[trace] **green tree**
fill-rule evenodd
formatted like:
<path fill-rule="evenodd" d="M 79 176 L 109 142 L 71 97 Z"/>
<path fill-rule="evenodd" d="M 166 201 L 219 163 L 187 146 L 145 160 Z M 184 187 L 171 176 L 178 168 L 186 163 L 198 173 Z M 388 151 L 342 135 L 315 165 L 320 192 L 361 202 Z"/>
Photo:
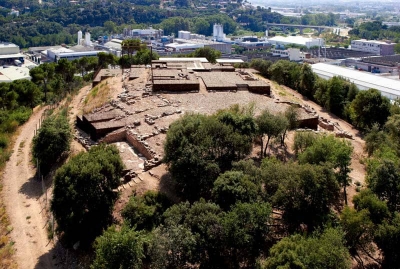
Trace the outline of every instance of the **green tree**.
<path fill-rule="evenodd" d="M 112 54 L 111 53 L 99 52 L 97 56 L 98 56 L 98 64 L 97 69 L 102 68 L 108 68 L 109 65 L 114 65 L 118 62 L 117 61 L 116 57 Z"/>
<path fill-rule="evenodd" d="M 94 243 L 95 253 L 95 258 L 91 266 L 94 269 L 139 269 L 143 268 L 143 261 L 145 257 L 144 246 L 147 241 L 146 237 L 141 233 L 129 228 L 125 226 L 118 232 L 114 226 L 112 226 L 105 231 L 101 236 L 97 237 Z"/>
<path fill-rule="evenodd" d="M 393 141 L 399 141 L 400 139 L 400 114 L 397 114 L 390 116 L 384 126 L 390 136 Z"/>
<path fill-rule="evenodd" d="M 396 212 L 391 220 L 387 220 L 382 223 L 384 224 L 379 225 L 377 230 L 375 233 L 375 241 L 379 248 L 382 250 L 384 258 L 383 263 L 383 268 L 396 268 L 400 262 L 400 255 L 398 251 L 400 244 L 400 216 L 399 212 Z"/>
<path fill-rule="evenodd" d="M 132 196 L 122 212 L 122 215 L 125 221 L 127 221 L 131 227 L 136 227 L 136 229 L 141 230 L 145 229 L 150 231 L 155 227 L 161 223 L 161 217 L 164 212 L 171 204 L 170 200 L 163 194 L 158 192 L 152 191 L 148 191 L 142 196 Z"/>
<path fill-rule="evenodd" d="M 281 135 L 281 145 L 284 146 L 285 146 L 285 140 L 288 131 L 296 129 L 298 127 L 299 121 L 298 109 L 297 108 L 293 106 L 289 106 L 286 110 L 284 114 L 285 117 L 287 122 L 286 128 L 284 130 Z"/>
<path fill-rule="evenodd" d="M 116 26 L 115 22 L 111 21 L 107 21 L 103 23 L 104 27 L 109 34 L 116 33 L 116 29 L 117 25 Z"/>
<path fill-rule="evenodd" d="M 207 202 L 203 199 L 199 201 L 195 202 L 191 205 L 187 202 L 178 204 L 171 207 L 164 213 L 164 222 L 166 228 L 182 225 L 189 229 L 191 233 L 195 236 L 196 243 L 190 259 L 194 264 L 200 264 L 202 268 L 219 268 L 224 267 L 225 262 L 224 253 L 223 232 L 221 224 L 221 218 L 224 214 L 219 206 L 215 204 Z"/>
<path fill-rule="evenodd" d="M 152 238 L 149 249 L 151 264 L 151 268 L 158 269 L 168 269 L 183 268 L 187 265 L 193 264 L 193 257 L 195 254 L 196 239 L 194 234 L 190 230 L 190 229 L 182 225 L 173 226 L 165 227 L 161 226 L 155 229 L 151 234 Z"/>
<path fill-rule="evenodd" d="M 266 247 L 271 231 L 271 219 L 272 209 L 269 203 L 237 203 L 232 208 L 221 220 L 224 237 L 225 253 L 227 261 L 227 266 L 224 268 L 239 268 L 241 264 L 245 264 L 249 268 L 254 268 L 255 266 L 257 255 Z"/>
<path fill-rule="evenodd" d="M 227 210 L 233 205 L 238 202 L 255 202 L 259 193 L 261 188 L 251 181 L 251 177 L 246 175 L 242 172 L 236 171 L 228 171 L 218 177 L 214 183 L 214 187 L 212 191 L 212 194 L 216 203 L 220 205 L 223 209 Z"/>
<path fill-rule="evenodd" d="M 332 164 L 334 169 L 337 169 L 336 174 L 337 179 L 340 184 L 343 188 L 344 196 L 344 200 L 347 205 L 347 193 L 346 189 L 349 183 L 350 178 L 349 178 L 351 159 L 352 151 L 353 149 L 350 143 L 343 140 L 338 139 L 333 136 L 322 136 L 315 140 L 313 144 L 302 152 L 298 157 L 300 163 L 308 163 L 313 164 L 328 163 Z"/>
<path fill-rule="evenodd" d="M 146 48 L 145 44 L 142 43 L 140 39 L 126 39 L 121 43 L 122 55 L 128 54 L 129 58 L 132 58 L 134 53 L 143 49 Z"/>
<path fill-rule="evenodd" d="M 276 115 L 271 114 L 268 110 L 264 110 L 256 119 L 256 122 L 258 126 L 258 130 L 261 147 L 261 156 L 265 157 L 267 153 L 267 149 L 271 138 L 278 137 L 283 134 L 286 129 L 289 125 L 287 119 L 282 115 Z M 267 140 L 264 148 L 264 136 L 266 136 Z"/>
<path fill-rule="evenodd" d="M 235 122 L 243 124 L 237 125 L 229 121 L 235 117 L 226 116 L 224 112 L 218 112 L 217 115 L 207 116 L 196 114 L 187 114 L 177 121 L 173 123 L 168 131 L 164 149 L 165 154 L 164 159 L 168 166 L 168 168 L 177 183 L 178 192 L 191 201 L 196 200 L 200 197 L 210 197 L 212 187 L 213 183 L 220 173 L 230 169 L 233 161 L 237 161 L 251 152 L 252 146 L 252 141 L 246 133 L 253 128 L 253 125 L 246 120 Z"/>
<path fill-rule="evenodd" d="M 79 241 L 84 245 L 88 244 L 105 229 L 112 219 L 112 210 L 118 195 L 114 190 L 120 183 L 119 179 L 123 168 L 123 164 L 120 157 L 118 149 L 114 146 L 101 145 L 94 146 L 86 153 L 80 153 L 72 158 L 56 172 L 54 183 L 53 197 L 51 205 L 51 209 L 57 222 L 57 230 L 63 237 L 64 241 L 68 244 L 72 244 Z"/>
<path fill-rule="evenodd" d="M 299 92 L 304 95 L 312 99 L 315 93 L 314 87 L 316 81 L 316 77 L 312 70 L 310 65 L 306 63 L 302 65 L 300 75 Z"/>
<path fill-rule="evenodd" d="M 14 92 L 13 96 L 15 96 L 19 106 L 24 106 L 29 107 L 32 109 L 37 105 L 40 103 L 42 97 L 42 93 L 35 83 L 29 80 L 21 79 L 23 80 L 16 80 L 11 83 L 9 89 L 10 92 Z"/>
<path fill-rule="evenodd" d="M 378 90 L 374 89 L 370 89 L 366 91 L 360 91 L 352 102 L 351 105 L 351 118 L 355 125 L 360 128 L 363 129 L 371 128 L 375 122 L 380 125 L 378 126 L 383 126 L 387 120 L 390 114 L 390 102 L 388 98 L 382 96 Z"/>
<path fill-rule="evenodd" d="M 398 43 L 396 44 L 394 50 L 395 48 L 395 53 L 398 54 L 400 54 L 400 43 Z"/>
<path fill-rule="evenodd" d="M 388 146 L 392 147 L 391 142 L 390 144 L 390 139 L 387 133 L 380 129 L 380 125 L 376 123 L 372 125 L 372 126 L 365 137 L 365 149 L 368 154 L 368 156 L 372 156 L 375 151 L 379 149 L 381 149 L 386 146 Z"/>
<path fill-rule="evenodd" d="M 221 57 L 221 52 L 212 48 L 208 47 L 203 47 L 205 48 L 199 48 L 195 50 L 196 51 L 191 54 L 192 57 L 205 57 L 208 61 L 212 63 L 216 63 L 216 60 Z"/>
<path fill-rule="evenodd" d="M 306 225 L 308 231 L 312 231 L 328 222 L 330 217 L 330 208 L 337 203 L 339 195 L 339 185 L 330 166 L 324 165 L 309 165 L 311 164 L 299 165 L 294 163 L 290 165 L 285 165 L 281 163 L 275 164 L 271 166 L 281 173 L 273 172 L 273 175 L 265 174 L 265 180 L 266 186 L 271 190 L 277 189 L 275 192 L 271 193 L 272 205 L 283 211 L 282 218 L 289 232 L 292 232 L 300 229 Z M 269 182 L 275 178 L 279 182 Z M 270 185 L 276 183 L 276 187 Z M 268 166 L 262 169 L 267 169 Z M 271 169 L 266 170 L 271 172 Z"/>
<path fill-rule="evenodd" d="M 309 131 L 298 131 L 295 133 L 294 140 L 293 149 L 296 155 L 298 155 L 300 154 L 309 147 L 314 144 L 315 140 L 317 139 L 317 135 L 313 132 Z"/>
<path fill-rule="evenodd" d="M 348 269 L 351 265 L 351 261 L 349 253 L 344 244 L 343 234 L 344 233 L 337 229 L 329 228 L 320 234 L 315 234 L 311 237 L 305 238 L 299 235 L 294 235 L 284 238 L 271 248 L 269 257 L 264 261 L 260 262 L 260 269 L 284 268 L 313 269 L 325 268 L 330 269 Z"/>
<path fill-rule="evenodd" d="M 398 211 L 400 207 L 400 170 L 397 164 L 390 160 L 383 160 L 381 164 L 369 174 L 367 180 L 369 188 L 382 200 L 387 202 L 388 207 L 391 212 Z"/>
<path fill-rule="evenodd" d="M 50 116 L 44 120 L 41 127 L 38 131 L 37 135 L 33 139 L 33 145 L 32 149 L 33 155 L 38 161 L 42 172 L 47 173 L 51 168 L 59 159 L 64 153 L 68 152 L 70 148 L 70 144 L 72 137 L 71 129 L 66 115 L 61 114 Z"/>
<path fill-rule="evenodd" d="M 363 264 L 363 260 L 362 256 L 365 255 L 375 260 L 373 255 L 376 251 L 376 247 L 372 244 L 374 239 L 374 234 L 376 227 L 369 217 L 369 212 L 366 208 L 358 211 L 348 207 L 345 207 L 341 214 L 340 222 L 343 229 L 345 233 L 345 237 L 346 243 L 349 248 L 350 254 L 356 259 L 358 263 Z"/>
<path fill-rule="evenodd" d="M 43 83 L 43 90 L 45 94 L 45 102 L 47 102 L 48 83 L 52 80 L 55 74 L 55 64 L 53 63 L 44 63 L 30 70 L 30 76 L 32 77 L 32 81 L 37 84 L 39 84 L 39 85 Z"/>

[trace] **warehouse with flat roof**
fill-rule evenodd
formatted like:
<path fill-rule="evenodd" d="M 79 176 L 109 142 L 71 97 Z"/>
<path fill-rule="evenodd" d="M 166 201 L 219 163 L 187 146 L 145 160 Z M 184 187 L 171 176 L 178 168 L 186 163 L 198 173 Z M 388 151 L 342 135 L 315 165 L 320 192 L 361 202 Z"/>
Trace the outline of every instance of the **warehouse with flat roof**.
<path fill-rule="evenodd" d="M 286 36 L 288 37 L 280 36 L 274 36 L 276 37 L 269 38 L 267 41 L 273 45 L 278 46 L 283 45 L 283 46 L 287 45 L 292 44 L 303 46 L 309 48 L 317 46 L 320 47 L 324 45 L 325 43 L 323 39 L 321 38 L 308 38 L 300 36 Z"/>
<path fill-rule="evenodd" d="M 11 67 L 4 68 L 0 67 L 0 82 L 11 82 L 15 80 L 24 79 L 31 80 L 31 78 L 29 73 L 29 69 L 25 67 L 21 67 L 9 66 Z"/>
<path fill-rule="evenodd" d="M 400 98 L 400 80 L 387 78 L 382 76 L 363 71 L 359 71 L 352 68 L 347 68 L 328 64 L 322 63 L 318 63 L 311 66 L 314 73 L 315 73 L 320 77 L 325 79 L 329 79 L 335 76 L 341 77 L 347 79 L 351 82 L 355 84 L 360 90 L 367 90 L 373 88 L 379 90 L 383 96 L 385 96 L 392 100 Z"/>

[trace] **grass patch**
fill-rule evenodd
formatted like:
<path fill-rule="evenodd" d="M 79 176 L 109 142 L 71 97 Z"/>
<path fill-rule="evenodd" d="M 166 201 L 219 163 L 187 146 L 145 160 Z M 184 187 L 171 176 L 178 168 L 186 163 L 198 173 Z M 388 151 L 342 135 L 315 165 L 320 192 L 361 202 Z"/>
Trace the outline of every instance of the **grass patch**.
<path fill-rule="evenodd" d="M 286 96 L 287 95 L 286 92 L 281 91 L 280 90 L 278 94 L 281 96 Z"/>
<path fill-rule="evenodd" d="M 20 142 L 19 148 L 22 149 L 24 148 L 25 144 L 25 140 L 24 140 Z"/>
<path fill-rule="evenodd" d="M 5 205 L 4 205 L 2 200 L 0 200 L 0 268 L 7 268 L 11 269 L 18 268 L 17 265 L 13 259 L 14 250 L 13 246 L 14 242 L 12 242 L 8 236 L 8 235 L 13 229 L 13 228 L 10 224 L 8 218 L 6 214 Z M 0 183 L 0 192 L 2 192 L 2 187 L 3 187 Z"/>
<path fill-rule="evenodd" d="M 48 240 L 52 240 L 54 238 L 53 225 L 51 221 L 49 221 L 47 227 L 47 236 Z"/>
<path fill-rule="evenodd" d="M 103 106 L 103 105 L 111 100 L 111 89 L 109 85 L 107 80 L 105 80 L 98 85 L 92 89 L 85 99 L 84 101 L 83 114 L 90 113 L 96 108 Z"/>

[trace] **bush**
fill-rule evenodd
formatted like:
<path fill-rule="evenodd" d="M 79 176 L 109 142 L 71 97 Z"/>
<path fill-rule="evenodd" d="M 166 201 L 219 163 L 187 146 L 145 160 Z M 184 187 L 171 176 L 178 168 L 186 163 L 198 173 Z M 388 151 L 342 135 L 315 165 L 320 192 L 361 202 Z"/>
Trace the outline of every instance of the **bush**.
<path fill-rule="evenodd" d="M 44 120 L 42 125 L 37 134 L 33 140 L 33 156 L 38 159 L 41 170 L 45 173 L 49 171 L 52 165 L 56 163 L 63 153 L 68 151 L 70 148 L 70 142 L 72 137 L 71 132 L 67 116 L 61 115 L 56 115 L 54 116 L 50 116 Z"/>
<path fill-rule="evenodd" d="M 103 145 L 93 147 L 87 152 L 76 155 L 67 163 L 57 170 L 54 181 L 53 199 L 51 205 L 51 209 L 57 222 L 57 232 L 62 234 L 64 241 L 68 244 L 73 244 L 79 241 L 85 246 L 91 243 L 110 223 L 112 219 L 112 210 L 115 202 L 118 196 L 118 192 L 114 191 L 119 185 L 121 173 L 123 169 L 123 164 L 120 157 L 118 149 L 114 146 Z"/>

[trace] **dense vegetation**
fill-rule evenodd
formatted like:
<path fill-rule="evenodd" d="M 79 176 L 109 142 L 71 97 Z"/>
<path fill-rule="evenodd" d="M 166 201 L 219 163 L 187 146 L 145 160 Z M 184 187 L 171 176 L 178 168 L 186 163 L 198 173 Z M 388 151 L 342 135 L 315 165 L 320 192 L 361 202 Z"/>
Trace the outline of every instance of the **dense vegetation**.
<path fill-rule="evenodd" d="M 354 35 L 355 37 L 360 38 L 372 40 L 390 40 L 396 43 L 400 43 L 400 26 L 395 26 L 389 27 L 385 25 L 380 21 L 372 21 L 363 23 L 348 32 L 350 35 Z"/>
<path fill-rule="evenodd" d="M 69 123 L 66 113 L 69 110 L 64 110 L 63 112 L 55 115 L 51 115 L 44 120 L 37 134 L 33 139 L 33 146 L 32 151 L 33 155 L 38 161 L 39 166 L 42 173 L 46 174 L 51 168 L 60 158 L 63 154 L 69 151 L 72 137 L 71 129 Z"/>
<path fill-rule="evenodd" d="M 91 32 L 93 38 L 106 35 L 121 33 L 124 28 L 144 28 L 151 25 L 155 28 L 162 28 L 166 34 L 176 34 L 180 30 L 187 30 L 208 36 L 212 35 L 213 23 L 223 23 L 225 34 L 231 34 L 240 29 L 249 30 L 255 32 L 265 32 L 265 22 L 331 26 L 336 24 L 339 17 L 331 13 L 327 14 L 306 14 L 302 18 L 286 17 L 274 12 L 269 8 L 244 9 L 241 5 L 242 1 L 225 3 L 225 14 L 220 13 L 221 6 L 212 4 L 212 1 L 198 1 L 176 0 L 163 3 L 165 8 L 160 8 L 160 0 L 109 2 L 101 2 L 97 1 L 80 3 L 76 6 L 66 1 L 44 1 L 41 6 L 36 2 L 29 3 L 29 9 L 25 9 L 27 4 L 21 1 L 8 0 L 1 2 L 4 8 L 0 10 L 0 35 L 3 39 L 17 44 L 22 48 L 37 46 L 67 44 L 76 44 L 76 34 L 79 30 Z M 21 14 L 17 17 L 8 14 L 11 8 L 17 8 Z M 166 10 L 166 5 L 175 7 Z M 196 8 L 206 5 L 206 9 Z"/>
<path fill-rule="evenodd" d="M 93 240 L 97 236 L 112 222 L 112 210 L 117 197 L 117 192 L 113 191 L 119 186 L 119 180 L 123 166 L 118 150 L 113 146 L 101 145 L 93 147 L 87 152 L 78 154 L 70 159 L 67 163 L 57 170 L 54 180 L 53 198 L 51 204 L 51 209 L 57 222 L 57 231 L 62 233 L 62 240 L 68 244 L 72 244 L 79 242 L 84 245 Z"/>
<path fill-rule="evenodd" d="M 349 268 L 350 256 L 345 244 L 345 237 L 331 208 L 340 204 L 340 187 L 348 184 L 342 180 L 347 177 L 351 147 L 343 141 L 330 136 L 314 136 L 297 149 L 296 159 L 286 163 L 273 157 L 264 157 L 261 152 L 262 164 L 258 165 L 251 160 L 244 160 L 252 150 L 254 139 L 261 135 L 260 128 L 280 130 L 270 134 L 272 140 L 277 137 L 276 142 L 264 147 L 271 150 L 285 147 L 281 139 L 290 128 L 290 120 L 297 111 L 291 107 L 285 114 L 274 116 L 283 118 L 283 129 L 274 121 L 260 120 L 271 115 L 266 112 L 257 117 L 253 116 L 253 106 L 242 108 L 234 106 L 229 109 L 219 111 L 213 115 L 187 114 L 170 126 L 165 144 L 165 160 L 176 186 L 176 193 L 179 197 L 179 203 L 158 192 L 148 192 L 141 196 L 132 196 L 122 213 L 124 221 L 121 227 L 112 226 L 94 241 L 95 257 L 91 268 L 183 268 L 194 266 L 201 268 L 274 268 L 275 264 L 297 264 L 303 268 Z M 78 186 L 70 179 L 82 177 L 78 173 L 86 175 L 85 168 L 91 166 L 87 163 L 80 165 L 73 160 L 65 167 L 76 166 L 72 175 L 72 168 L 62 168 L 56 175 L 54 196 L 70 197 L 69 191 L 61 193 L 61 189 L 73 189 L 76 197 L 81 197 L 84 188 L 69 187 L 56 183 L 61 181 L 73 186 Z M 74 240 L 88 239 L 87 234 L 81 232 L 81 227 L 74 234 Z M 71 215 L 65 211 L 59 211 L 56 215 L 59 222 L 64 223 L 63 217 Z M 60 232 L 71 235 L 72 231 L 63 224 L 58 227 Z M 286 256 L 282 253 L 294 251 L 297 256 Z M 72 204 L 88 204 L 79 198 Z M 291 236 L 275 245 L 281 237 Z M 101 226 L 91 223 L 93 229 Z M 94 210 L 87 208 L 85 215 Z M 81 213 L 82 208 L 73 210 Z M 57 205 L 62 208 L 64 201 Z M 325 226 L 333 227 L 324 231 Z"/>
<path fill-rule="evenodd" d="M 269 61 L 257 59 L 252 61 L 249 65 L 254 68 L 260 71 L 261 75 L 271 79 L 280 84 L 285 85 L 297 91 L 303 95 L 316 102 L 329 111 L 353 124 L 362 130 L 367 130 L 371 128 L 374 123 L 383 126 L 390 114 L 391 107 L 389 99 L 382 96 L 380 92 L 375 89 L 370 89 L 366 91 L 359 91 L 355 85 L 339 77 L 334 77 L 328 80 L 322 79 L 318 77 L 313 73 L 310 65 L 306 64 L 298 65 L 297 63 L 281 60 L 273 64 Z"/>

